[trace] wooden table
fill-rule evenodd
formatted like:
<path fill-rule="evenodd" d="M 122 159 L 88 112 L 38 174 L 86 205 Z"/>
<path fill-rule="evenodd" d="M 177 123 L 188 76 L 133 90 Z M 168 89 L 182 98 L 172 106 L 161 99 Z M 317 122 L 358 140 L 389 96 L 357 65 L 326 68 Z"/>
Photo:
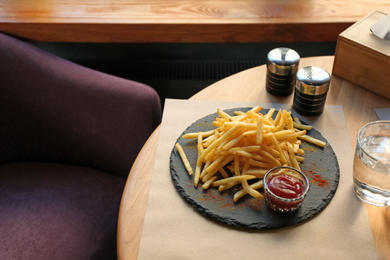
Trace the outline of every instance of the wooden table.
<path fill-rule="evenodd" d="M 118 236 L 118 253 L 119 259 L 135 259 L 138 252 L 142 231 L 148 195 L 160 129 L 158 127 L 144 146 L 132 168 L 124 191 L 119 215 Z M 268 94 L 265 89 L 266 65 L 258 66 L 233 75 L 215 83 L 196 94 L 189 99 L 198 100 L 243 102 L 286 103 L 292 104 L 293 96 L 279 97 Z M 342 105 L 344 112 L 352 147 L 355 147 L 357 132 L 367 122 L 378 120 L 373 108 L 390 108 L 390 100 L 382 97 L 365 89 L 352 84 L 333 75 L 326 102 L 327 105 Z M 390 207 L 384 208 L 366 205 L 378 254 L 380 259 L 390 259 Z M 334 57 L 330 56 L 303 58 L 300 62 L 300 67 L 311 65 L 321 67 L 331 73 Z"/>
<path fill-rule="evenodd" d="M 184 1 L 144 0 L 117 0 L 113 1 L 103 0 L 42 0 L 38 1 L 26 0 L 1 0 L 0 5 L 0 31 L 16 37 L 36 41 L 61 42 L 217 42 L 334 42 L 342 31 L 374 10 L 390 13 L 390 1 L 386 0 L 369 1 L 365 0 L 259 0 L 188 0 Z"/>

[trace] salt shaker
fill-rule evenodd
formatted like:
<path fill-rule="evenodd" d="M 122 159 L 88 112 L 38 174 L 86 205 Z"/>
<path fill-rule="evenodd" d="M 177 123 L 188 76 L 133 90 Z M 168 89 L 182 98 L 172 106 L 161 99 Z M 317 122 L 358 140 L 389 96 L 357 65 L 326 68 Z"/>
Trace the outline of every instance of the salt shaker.
<path fill-rule="evenodd" d="M 300 59 L 299 53 L 289 48 L 281 47 L 280 48 L 276 48 L 270 51 L 267 56 L 267 66 L 266 85 L 266 89 L 269 93 L 280 96 L 287 95 L 293 93 L 296 76 Z"/>
<path fill-rule="evenodd" d="M 297 72 L 296 79 L 293 107 L 295 111 L 302 115 L 310 116 L 314 116 L 318 115 L 322 113 L 324 108 L 327 95 L 329 88 L 330 81 L 330 77 L 329 73 L 325 70 L 321 68 L 313 66 L 308 66 L 301 69 Z"/>

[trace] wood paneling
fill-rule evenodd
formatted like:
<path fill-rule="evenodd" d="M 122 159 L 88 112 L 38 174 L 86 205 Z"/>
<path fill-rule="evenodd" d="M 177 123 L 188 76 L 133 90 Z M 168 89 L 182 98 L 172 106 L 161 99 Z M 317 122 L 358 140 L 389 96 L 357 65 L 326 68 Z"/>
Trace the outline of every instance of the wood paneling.
<path fill-rule="evenodd" d="M 43 0 L 39 1 L 21 0 L 2 0 L 0 4 L 0 31 L 22 38 L 37 41 L 72 42 L 307 42 L 336 41 L 338 34 L 375 9 L 385 12 L 390 13 L 390 2 L 386 0 L 378 0 L 374 2 L 367 0 L 296 0 L 292 1 L 280 0 L 206 0 L 166 1 L 158 0 L 152 1 L 118 0 L 114 1 L 78 0 Z"/>

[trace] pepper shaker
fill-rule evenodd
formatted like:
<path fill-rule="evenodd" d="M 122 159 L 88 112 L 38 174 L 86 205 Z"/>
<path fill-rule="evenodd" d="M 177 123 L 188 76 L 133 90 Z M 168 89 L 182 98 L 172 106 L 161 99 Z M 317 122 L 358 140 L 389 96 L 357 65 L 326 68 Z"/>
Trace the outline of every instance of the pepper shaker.
<path fill-rule="evenodd" d="M 295 91 L 294 96 L 293 107 L 295 111 L 302 115 L 310 116 L 314 116 L 318 115 L 322 113 L 324 108 L 328 90 L 329 90 L 330 78 L 329 73 L 325 70 L 321 68 L 313 66 L 308 66 L 301 69 L 297 72 L 296 79 Z"/>
<path fill-rule="evenodd" d="M 276 95 L 282 96 L 291 94 L 294 90 L 294 86 L 298 69 L 300 58 L 299 54 L 295 51 L 289 48 L 281 47 L 272 50 L 268 53 L 267 58 L 266 90 L 270 93 Z"/>

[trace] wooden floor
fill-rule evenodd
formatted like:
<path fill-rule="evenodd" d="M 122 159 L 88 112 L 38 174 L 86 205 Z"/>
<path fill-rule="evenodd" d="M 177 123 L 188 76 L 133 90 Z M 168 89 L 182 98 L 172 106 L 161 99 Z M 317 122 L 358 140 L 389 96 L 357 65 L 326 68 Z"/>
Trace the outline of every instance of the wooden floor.
<path fill-rule="evenodd" d="M 151 0 L 118 0 L 114 1 L 78 0 L 46 0 L 42 1 L 20 0 L 1 0 L 0 5 L 0 31 L 22 38 L 36 41 L 57 42 L 314 42 L 335 41 L 339 33 L 374 10 L 390 13 L 390 0 L 240 0 L 179 0 L 175 1 Z"/>

